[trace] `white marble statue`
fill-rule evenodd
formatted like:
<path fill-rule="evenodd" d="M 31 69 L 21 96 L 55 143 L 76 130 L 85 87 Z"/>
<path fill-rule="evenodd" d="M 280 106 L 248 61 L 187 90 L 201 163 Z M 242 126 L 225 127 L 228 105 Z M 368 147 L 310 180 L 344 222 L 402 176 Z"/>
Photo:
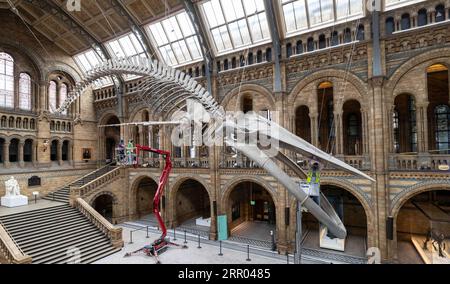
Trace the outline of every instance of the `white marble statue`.
<path fill-rule="evenodd" d="M 5 182 L 6 193 L 5 197 L 14 196 L 20 196 L 20 187 L 17 181 L 14 177 L 10 177 L 10 179 Z"/>
<path fill-rule="evenodd" d="M 10 177 L 10 179 L 5 182 L 5 187 L 6 191 L 5 196 L 1 198 L 1 205 L 7 207 L 14 207 L 23 206 L 28 204 L 28 199 L 26 196 L 22 196 L 20 193 L 20 188 L 19 184 L 15 178 L 14 177 Z"/>

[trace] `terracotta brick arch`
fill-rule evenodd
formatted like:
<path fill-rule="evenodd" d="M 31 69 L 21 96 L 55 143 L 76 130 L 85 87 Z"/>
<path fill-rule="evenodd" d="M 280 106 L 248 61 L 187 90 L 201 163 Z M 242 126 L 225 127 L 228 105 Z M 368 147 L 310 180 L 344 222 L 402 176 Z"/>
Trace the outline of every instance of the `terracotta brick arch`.
<path fill-rule="evenodd" d="M 367 230 L 368 245 L 371 246 L 375 244 L 375 239 L 374 232 L 376 231 L 375 226 L 376 222 L 374 214 L 374 209 L 371 201 L 367 195 L 354 185 L 347 181 L 341 180 L 340 179 L 324 177 L 321 182 L 321 185 L 327 186 L 334 186 L 346 191 L 351 194 L 359 201 L 363 208 L 366 216 Z M 295 220 L 297 207 L 297 202 L 294 197 L 290 202 L 290 220 Z M 294 239 L 295 237 L 295 226 L 291 226 L 289 229 L 289 236 Z"/>
<path fill-rule="evenodd" d="M 268 182 L 261 178 L 257 176 L 249 176 L 242 177 L 244 176 L 238 176 L 234 178 L 225 184 L 221 189 L 221 193 L 218 199 L 221 202 L 218 202 L 219 206 L 219 214 L 227 214 L 228 203 L 231 193 L 235 188 L 238 184 L 246 182 L 252 182 L 259 185 L 265 189 L 269 193 L 274 203 L 275 207 L 276 225 L 278 232 L 284 224 L 283 213 L 283 209 L 280 203 L 277 192 Z"/>
<path fill-rule="evenodd" d="M 166 204 L 166 208 L 168 208 L 167 216 L 171 216 L 171 221 L 176 220 L 176 199 L 177 193 L 180 187 L 185 181 L 192 180 L 197 182 L 201 184 L 204 188 L 208 194 L 209 200 L 211 204 L 212 209 L 213 196 L 213 192 L 211 188 L 205 180 L 201 178 L 186 174 L 187 175 L 182 175 L 178 176 L 175 180 L 169 183 L 169 189 L 167 193 L 166 191 L 166 196 L 169 196 Z"/>
<path fill-rule="evenodd" d="M 422 73 L 425 77 L 426 73 L 426 69 L 431 65 L 436 64 L 442 64 L 450 68 L 450 57 L 445 55 L 450 53 L 450 48 L 446 48 L 438 48 L 424 53 L 414 57 L 403 64 L 399 66 L 386 83 L 385 88 L 388 95 L 398 94 L 402 92 L 408 91 L 409 90 L 396 90 L 396 88 L 402 78 L 419 65 L 426 63 L 429 63 L 424 69 Z"/>
<path fill-rule="evenodd" d="M 327 81 L 331 82 L 336 86 L 340 87 L 341 86 L 348 83 L 356 89 L 358 93 L 358 96 L 352 96 L 344 97 L 343 101 L 351 99 L 355 99 L 359 101 L 363 107 L 365 104 L 363 98 L 368 92 L 367 86 L 361 79 L 351 72 L 343 71 L 345 70 L 329 69 L 314 72 L 298 83 L 297 84 L 290 93 L 288 101 L 291 108 L 289 112 L 294 113 L 296 107 L 301 104 L 296 103 L 300 97 L 301 93 L 308 85 L 313 84 L 317 84 L 317 86 L 321 83 Z M 313 106 L 309 105 L 307 106 L 311 108 Z M 307 97 L 303 100 L 306 101 Z"/>
<path fill-rule="evenodd" d="M 92 208 L 95 200 L 99 197 L 104 195 L 108 195 L 108 196 L 112 197 L 113 203 L 113 207 L 115 207 L 119 204 L 119 200 L 115 194 L 109 191 L 102 191 L 88 198 L 88 200 L 86 200 Z"/>
<path fill-rule="evenodd" d="M 248 93 L 252 93 L 250 92 L 256 93 L 265 97 L 267 101 L 270 106 L 274 106 L 276 101 L 275 98 L 270 91 L 266 88 L 262 86 L 254 84 L 245 84 L 232 90 L 227 93 L 224 97 L 220 104 L 227 110 L 227 108 L 232 100 L 233 99 L 237 98 L 239 100 L 243 94 Z"/>
<path fill-rule="evenodd" d="M 450 180 L 436 180 L 434 181 L 430 181 L 422 183 L 406 188 L 395 197 L 391 204 L 390 216 L 394 217 L 394 219 L 396 222 L 398 214 L 403 206 L 413 197 L 425 192 L 434 191 L 450 191 Z"/>

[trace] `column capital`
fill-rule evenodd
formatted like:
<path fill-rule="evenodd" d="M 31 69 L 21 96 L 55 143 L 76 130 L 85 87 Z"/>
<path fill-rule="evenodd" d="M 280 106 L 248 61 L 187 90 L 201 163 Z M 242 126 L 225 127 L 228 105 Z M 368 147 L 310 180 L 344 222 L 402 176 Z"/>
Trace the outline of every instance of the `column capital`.
<path fill-rule="evenodd" d="M 383 76 L 375 76 L 377 77 L 373 77 L 368 80 L 370 85 L 375 88 L 376 87 L 382 87 L 384 83 L 386 78 Z"/>

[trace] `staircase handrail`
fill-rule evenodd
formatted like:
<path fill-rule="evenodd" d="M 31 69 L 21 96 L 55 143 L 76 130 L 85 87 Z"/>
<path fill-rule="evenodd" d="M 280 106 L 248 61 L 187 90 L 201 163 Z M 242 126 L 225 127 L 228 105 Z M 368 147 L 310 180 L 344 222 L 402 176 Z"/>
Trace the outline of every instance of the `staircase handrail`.
<path fill-rule="evenodd" d="M 92 223 L 108 237 L 115 248 L 123 247 L 124 243 L 122 236 L 122 228 L 116 227 L 113 225 L 101 215 L 84 200 L 81 198 L 76 198 L 74 201 L 72 206 L 79 210 L 85 217 L 89 219 L 91 223 Z"/>
<path fill-rule="evenodd" d="M 24 253 L 20 247 L 12 237 L 0 219 L 0 252 L 4 257 L 9 264 L 30 264 L 32 261 L 32 257 Z"/>
<path fill-rule="evenodd" d="M 91 175 L 96 173 L 106 168 L 107 167 L 109 167 L 114 163 L 112 162 L 102 167 L 97 169 L 94 171 L 90 172 L 87 174 L 77 179 L 66 184 L 62 186 L 57 190 L 53 191 L 55 192 L 62 188 L 67 187 L 71 185 L 88 177 Z"/>
<path fill-rule="evenodd" d="M 115 177 L 120 175 L 121 173 L 122 167 L 118 167 L 110 171 L 83 185 L 79 187 L 70 187 L 70 192 L 71 198 L 74 197 L 79 198 L 77 197 L 83 198 L 90 194 L 93 191 L 100 186 L 111 180 Z"/>

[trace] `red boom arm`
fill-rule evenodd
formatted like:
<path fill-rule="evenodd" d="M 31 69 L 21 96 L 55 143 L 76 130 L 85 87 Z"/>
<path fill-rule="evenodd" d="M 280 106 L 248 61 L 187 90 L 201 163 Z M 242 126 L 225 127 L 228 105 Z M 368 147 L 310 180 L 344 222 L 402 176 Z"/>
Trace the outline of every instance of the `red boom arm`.
<path fill-rule="evenodd" d="M 165 161 L 165 166 L 160 178 L 158 186 L 153 202 L 153 212 L 157 220 L 162 231 L 162 235 L 159 241 L 164 242 L 167 235 L 167 229 L 161 217 L 159 208 L 160 202 L 161 197 L 164 192 L 165 186 L 169 178 L 170 173 L 172 169 L 171 156 L 170 152 L 152 148 L 147 146 L 136 145 L 136 159 L 139 159 L 140 152 L 148 152 L 155 153 L 164 157 Z"/>

